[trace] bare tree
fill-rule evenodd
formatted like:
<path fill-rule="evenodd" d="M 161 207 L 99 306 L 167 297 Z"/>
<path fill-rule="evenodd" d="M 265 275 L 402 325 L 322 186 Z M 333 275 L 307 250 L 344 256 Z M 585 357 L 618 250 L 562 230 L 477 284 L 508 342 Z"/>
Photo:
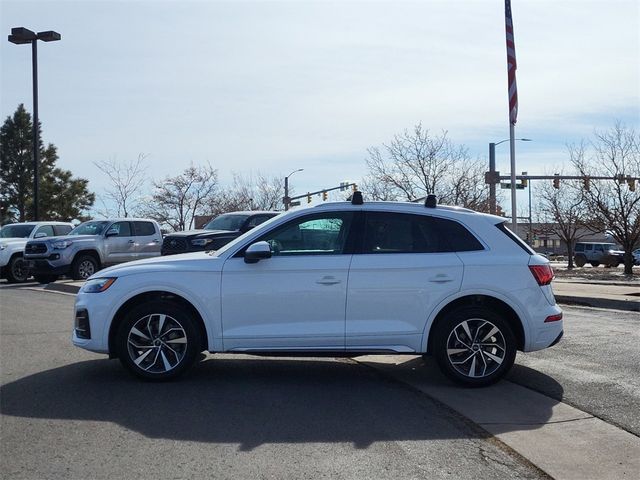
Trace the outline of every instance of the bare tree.
<path fill-rule="evenodd" d="M 137 209 L 141 198 L 146 179 L 146 172 L 147 168 L 145 164 L 147 155 L 140 153 L 135 161 L 121 162 L 114 159 L 98 161 L 93 163 L 100 171 L 106 175 L 110 182 L 110 186 L 106 188 L 104 194 L 99 196 L 104 212 L 99 212 L 107 216 L 129 217 L 131 213 Z"/>
<path fill-rule="evenodd" d="M 538 191 L 541 212 L 550 221 L 545 233 L 556 234 L 567 247 L 568 261 L 568 269 L 574 269 L 573 259 L 575 243 L 580 239 L 598 229 L 588 211 L 581 184 L 575 181 L 571 182 L 564 182 L 558 190 L 550 184 L 544 183 Z"/>
<path fill-rule="evenodd" d="M 588 144 L 584 142 L 569 147 L 570 159 L 582 176 L 606 176 L 616 178 L 615 181 L 608 180 L 590 181 L 590 187 L 585 193 L 585 198 L 588 208 L 603 226 L 624 249 L 624 274 L 632 274 L 633 258 L 632 251 L 640 242 L 640 192 L 636 191 L 632 179 L 640 178 L 640 135 L 634 130 L 618 122 L 608 131 L 596 131 L 592 139 Z"/>
<path fill-rule="evenodd" d="M 217 171 L 209 164 L 202 166 L 196 166 L 192 164 L 179 175 L 172 177 L 167 177 L 159 182 L 154 182 L 154 191 L 150 199 L 146 200 L 143 211 L 145 215 L 155 219 L 160 223 L 169 227 L 176 231 L 181 231 L 193 228 L 195 215 L 209 213 L 205 208 L 206 200 L 215 195 L 218 186 Z"/>
<path fill-rule="evenodd" d="M 433 193 L 438 197 L 440 202 L 460 205 L 475 209 L 486 210 L 488 205 L 488 188 L 484 182 L 484 167 L 480 160 L 471 160 L 466 147 L 462 145 L 456 145 L 448 139 L 446 131 L 439 135 L 432 135 L 418 123 L 412 130 L 395 136 L 390 143 L 368 149 L 368 157 L 366 161 L 369 172 L 363 183 L 368 187 L 368 193 L 376 199 L 393 200 L 414 200 Z"/>
<path fill-rule="evenodd" d="M 209 208 L 209 213 L 214 214 L 218 214 L 232 211 L 245 210 L 268 210 L 272 211 L 280 209 L 282 205 L 282 199 L 284 195 L 284 185 L 282 176 L 273 176 L 269 177 L 259 172 L 255 175 L 251 174 L 247 176 L 241 174 L 235 173 L 232 185 L 225 189 L 221 189 L 215 197 L 210 198 L 207 204 Z"/>

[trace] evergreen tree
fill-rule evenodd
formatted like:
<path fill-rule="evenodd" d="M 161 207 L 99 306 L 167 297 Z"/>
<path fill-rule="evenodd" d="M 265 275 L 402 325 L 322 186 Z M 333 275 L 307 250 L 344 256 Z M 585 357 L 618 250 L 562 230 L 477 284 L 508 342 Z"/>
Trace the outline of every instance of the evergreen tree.
<path fill-rule="evenodd" d="M 0 130 L 0 222 L 5 223 L 9 221 L 28 221 L 34 219 L 33 190 L 33 149 L 31 116 L 21 103 L 12 117 L 8 116 Z M 96 196 L 87 190 L 88 180 L 73 178 L 72 172 L 55 167 L 58 157 L 56 148 L 52 143 L 44 148 L 40 129 L 39 200 L 39 209 L 40 219 L 59 220 L 83 219 L 83 212 L 92 206 Z"/>

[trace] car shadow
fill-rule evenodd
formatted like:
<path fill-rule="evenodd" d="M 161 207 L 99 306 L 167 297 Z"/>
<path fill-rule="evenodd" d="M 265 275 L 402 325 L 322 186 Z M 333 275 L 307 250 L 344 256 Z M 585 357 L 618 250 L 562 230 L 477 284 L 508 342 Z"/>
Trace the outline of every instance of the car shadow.
<path fill-rule="evenodd" d="M 490 435 L 454 414 L 440 403 L 407 386 L 398 389 L 399 384 L 376 371 L 346 360 L 290 359 L 268 359 L 243 356 L 234 358 L 209 356 L 178 381 L 163 383 L 144 382 L 131 377 L 117 361 L 91 360 L 52 369 L 21 378 L 0 387 L 0 410 L 3 415 L 30 418 L 112 422 L 151 438 L 238 444 L 241 450 L 251 450 L 265 443 L 349 442 L 358 448 L 365 448 L 377 441 L 430 440 L 461 438 L 486 438 Z M 428 365 L 429 375 L 436 374 L 435 382 L 448 382 Z M 469 394 L 482 391 L 451 386 Z"/>

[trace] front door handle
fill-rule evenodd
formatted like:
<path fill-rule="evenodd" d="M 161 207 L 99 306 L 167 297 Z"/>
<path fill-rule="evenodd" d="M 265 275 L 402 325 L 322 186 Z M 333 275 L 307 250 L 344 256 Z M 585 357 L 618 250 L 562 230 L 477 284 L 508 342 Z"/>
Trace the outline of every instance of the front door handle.
<path fill-rule="evenodd" d="M 135 241 L 133 240 L 129 240 L 128 243 L 131 244 L 135 243 Z"/>
<path fill-rule="evenodd" d="M 442 273 L 441 273 L 429 278 L 429 282 L 434 283 L 442 284 L 443 283 L 447 283 L 453 281 L 453 279 L 447 275 Z"/>
<path fill-rule="evenodd" d="M 341 283 L 341 280 L 334 278 L 336 277 L 330 276 L 325 276 L 315 282 L 318 284 L 325 285 L 333 285 Z"/>

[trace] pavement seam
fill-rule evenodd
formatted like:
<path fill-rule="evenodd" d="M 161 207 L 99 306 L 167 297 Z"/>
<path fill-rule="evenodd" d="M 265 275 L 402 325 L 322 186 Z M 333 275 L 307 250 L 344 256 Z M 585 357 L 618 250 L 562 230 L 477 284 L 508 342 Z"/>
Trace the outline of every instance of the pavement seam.
<path fill-rule="evenodd" d="M 477 435 L 477 439 L 486 441 L 493 444 L 498 448 L 510 454 L 513 458 L 530 467 L 540 474 L 540 478 L 553 480 L 553 477 L 537 465 L 491 433 L 467 417 L 443 402 L 413 385 L 364 362 L 361 362 L 353 358 L 347 358 L 345 361 L 359 364 L 367 368 L 379 377 L 387 381 L 398 385 L 411 391 L 418 396 L 423 396 L 427 398 L 436 405 L 464 424 L 468 428 Z"/>
<path fill-rule="evenodd" d="M 598 417 L 591 415 L 587 417 L 576 418 L 572 419 L 562 420 L 547 422 L 478 422 L 478 425 L 498 425 L 531 426 L 538 426 L 558 424 L 571 422 L 575 422 L 584 420 L 588 420 L 598 418 Z M 559 403 L 564 403 L 563 401 Z"/>

